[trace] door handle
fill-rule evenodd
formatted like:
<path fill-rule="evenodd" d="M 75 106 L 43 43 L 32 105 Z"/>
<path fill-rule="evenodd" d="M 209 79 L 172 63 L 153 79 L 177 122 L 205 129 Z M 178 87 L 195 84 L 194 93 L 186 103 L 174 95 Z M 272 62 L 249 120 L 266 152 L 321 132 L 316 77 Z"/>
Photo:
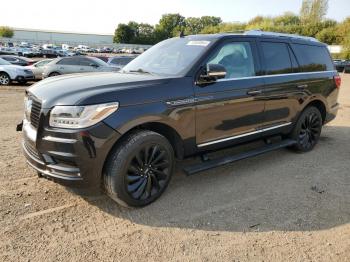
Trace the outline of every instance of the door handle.
<path fill-rule="evenodd" d="M 309 86 L 306 84 L 300 84 L 302 85 L 297 85 L 297 88 L 301 89 L 305 89 Z"/>
<path fill-rule="evenodd" d="M 247 94 L 253 96 L 258 95 L 262 93 L 262 90 L 251 90 L 253 91 L 248 91 Z"/>

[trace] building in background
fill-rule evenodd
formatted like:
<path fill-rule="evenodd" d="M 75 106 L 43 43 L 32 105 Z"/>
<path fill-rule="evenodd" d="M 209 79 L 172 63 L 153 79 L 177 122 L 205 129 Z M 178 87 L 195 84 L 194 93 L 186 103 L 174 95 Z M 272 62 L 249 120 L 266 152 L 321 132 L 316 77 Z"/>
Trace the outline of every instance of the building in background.
<path fill-rule="evenodd" d="M 342 46 L 340 45 L 329 45 L 328 48 L 331 54 L 340 54 L 342 51 Z"/>
<path fill-rule="evenodd" d="M 41 44 L 50 43 L 59 45 L 64 44 L 73 45 L 82 44 L 90 46 L 98 46 L 102 45 L 109 46 L 113 44 L 113 35 L 99 34 L 93 34 L 73 32 L 65 32 L 49 30 L 28 29 L 20 28 L 13 28 L 14 36 L 7 41 L 18 42 L 24 42 Z"/>

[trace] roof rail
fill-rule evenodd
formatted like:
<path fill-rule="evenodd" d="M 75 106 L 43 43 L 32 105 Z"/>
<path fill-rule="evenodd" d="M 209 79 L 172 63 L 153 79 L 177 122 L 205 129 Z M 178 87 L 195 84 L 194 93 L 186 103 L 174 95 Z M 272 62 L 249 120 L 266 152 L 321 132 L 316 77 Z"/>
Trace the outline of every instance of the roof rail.
<path fill-rule="evenodd" d="M 304 36 L 302 36 L 295 34 L 289 34 L 272 32 L 259 30 L 249 30 L 251 31 L 247 31 L 243 34 L 248 35 L 265 36 L 270 36 L 283 37 L 301 39 L 315 42 L 319 42 L 316 38 Z"/>

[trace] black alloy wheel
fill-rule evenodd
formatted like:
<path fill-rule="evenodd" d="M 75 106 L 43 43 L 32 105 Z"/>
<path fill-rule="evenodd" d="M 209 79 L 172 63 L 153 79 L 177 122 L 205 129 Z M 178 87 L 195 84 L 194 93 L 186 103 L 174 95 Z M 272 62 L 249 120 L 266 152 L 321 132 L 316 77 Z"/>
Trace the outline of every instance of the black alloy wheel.
<path fill-rule="evenodd" d="M 297 151 L 302 152 L 307 152 L 312 150 L 317 143 L 321 134 L 322 126 L 323 122 L 321 114 L 319 110 L 315 107 L 312 106 L 307 108 L 302 112 L 294 129 L 292 133 L 292 138 L 298 142 L 294 147 Z"/>
<path fill-rule="evenodd" d="M 128 193 L 133 199 L 138 200 L 146 200 L 157 194 L 166 186 L 168 179 L 170 175 L 170 158 L 166 151 L 162 146 L 157 144 L 147 145 L 141 148 L 135 155 L 129 163 L 126 175 L 126 189 Z"/>
<path fill-rule="evenodd" d="M 110 153 L 105 164 L 103 180 L 104 180 L 104 188 L 107 194 L 115 201 L 123 206 L 136 206 L 141 207 L 149 204 L 156 200 L 164 192 L 170 181 L 174 168 L 175 163 L 174 156 L 174 152 L 172 147 L 168 140 L 163 136 L 155 132 L 147 130 L 137 130 L 126 136 Z"/>

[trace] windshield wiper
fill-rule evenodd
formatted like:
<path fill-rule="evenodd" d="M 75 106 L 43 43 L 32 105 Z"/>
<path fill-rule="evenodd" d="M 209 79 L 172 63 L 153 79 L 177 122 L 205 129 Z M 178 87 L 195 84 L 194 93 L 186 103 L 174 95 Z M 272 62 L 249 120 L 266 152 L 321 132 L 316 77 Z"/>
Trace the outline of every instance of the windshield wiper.
<path fill-rule="evenodd" d="M 127 72 L 136 73 L 134 72 L 138 73 L 151 74 L 153 73 L 143 70 L 145 69 L 140 68 L 136 70 L 130 70 Z"/>

